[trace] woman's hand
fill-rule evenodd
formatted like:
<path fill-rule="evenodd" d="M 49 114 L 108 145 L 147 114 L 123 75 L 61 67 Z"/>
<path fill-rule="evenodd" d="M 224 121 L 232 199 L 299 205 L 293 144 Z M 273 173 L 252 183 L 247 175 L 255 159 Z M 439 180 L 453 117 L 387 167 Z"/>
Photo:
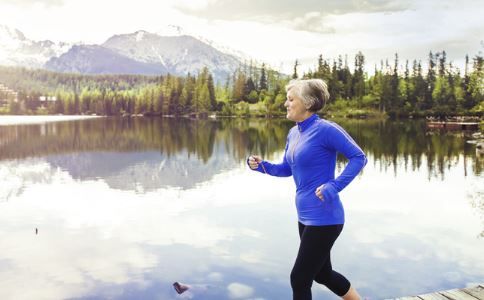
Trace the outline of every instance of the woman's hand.
<path fill-rule="evenodd" d="M 259 164 L 262 162 L 262 158 L 259 156 L 255 155 L 251 155 L 250 157 L 249 155 L 248 161 L 249 167 L 254 170 L 258 168 Z"/>
<path fill-rule="evenodd" d="M 336 201 L 340 199 L 339 198 L 338 192 L 333 182 L 329 181 L 315 189 L 315 194 L 321 201 L 325 201 L 326 200 L 330 202 Z"/>
<path fill-rule="evenodd" d="M 322 190 L 324 186 L 324 184 L 320 186 L 321 187 L 316 188 L 315 193 L 318 198 L 323 201 L 324 201 L 323 196 Z"/>

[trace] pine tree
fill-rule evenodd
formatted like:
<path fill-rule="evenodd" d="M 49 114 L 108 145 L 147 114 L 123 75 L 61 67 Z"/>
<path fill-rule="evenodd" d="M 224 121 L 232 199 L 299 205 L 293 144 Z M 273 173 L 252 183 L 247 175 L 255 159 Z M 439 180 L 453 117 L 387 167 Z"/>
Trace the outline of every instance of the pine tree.
<path fill-rule="evenodd" d="M 251 77 L 249 77 L 246 81 L 244 87 L 243 100 L 245 101 L 249 101 L 249 96 L 251 93 L 251 92 L 256 90 L 254 83 Z"/>
<path fill-rule="evenodd" d="M 294 70 L 293 72 L 292 79 L 297 79 L 299 77 L 297 72 L 297 68 L 299 65 L 298 59 L 297 61 L 296 59 L 294 66 Z"/>
<path fill-rule="evenodd" d="M 193 97 L 195 86 L 195 79 L 188 73 L 184 83 L 182 91 L 179 100 L 179 104 L 182 112 L 190 112 L 193 102 Z"/>
<path fill-rule="evenodd" d="M 425 94 L 425 83 L 422 76 L 422 70 L 420 62 L 417 62 L 417 60 L 414 60 L 412 66 L 412 75 L 410 79 L 411 85 L 411 89 L 409 93 L 409 100 L 413 108 L 414 112 L 418 113 L 420 111 L 422 102 L 423 102 Z"/>
<path fill-rule="evenodd" d="M 266 90 L 268 89 L 267 84 L 266 72 L 265 68 L 265 64 L 263 62 L 261 70 L 261 74 L 259 84 L 259 91 Z"/>
<path fill-rule="evenodd" d="M 246 80 L 246 75 L 239 69 L 236 73 L 234 84 L 233 88 L 232 97 L 233 102 L 237 103 L 243 100 L 244 95 L 244 91 Z"/>
<path fill-rule="evenodd" d="M 473 61 L 473 70 L 470 76 L 469 89 L 476 105 L 480 105 L 480 110 L 484 109 L 484 60 L 482 56 L 476 55 Z"/>
<path fill-rule="evenodd" d="M 468 110 L 475 106 L 475 102 L 473 96 L 472 98 L 472 93 L 470 89 L 470 85 L 469 64 L 469 57 L 466 53 L 465 60 L 465 70 L 463 84 L 462 89 L 463 87 L 464 95 L 464 101 L 463 105 L 464 109 Z"/>
<path fill-rule="evenodd" d="M 358 52 L 355 57 L 355 69 L 353 78 L 352 95 L 352 96 L 358 100 L 359 107 L 360 105 L 361 107 L 361 101 L 363 97 L 365 94 L 365 85 L 364 70 L 364 66 L 365 60 L 363 54 L 360 52 Z"/>
<path fill-rule="evenodd" d="M 317 71 L 315 75 L 316 78 L 323 78 L 324 70 L 324 61 L 322 55 L 323 54 L 320 54 L 318 60 L 318 66 Z"/>
<path fill-rule="evenodd" d="M 353 83 L 352 76 L 348 63 L 348 59 L 346 54 L 345 56 L 345 61 L 343 70 L 341 70 L 341 76 L 340 76 L 343 86 L 342 97 L 347 100 L 353 98 L 352 89 Z"/>
<path fill-rule="evenodd" d="M 435 87 L 436 76 L 435 69 L 435 63 L 433 55 L 431 51 L 429 54 L 429 63 L 427 75 L 427 87 L 426 91 L 425 100 L 423 104 L 422 109 L 426 110 L 431 109 L 433 105 L 433 101 L 432 94 Z"/>
<path fill-rule="evenodd" d="M 447 74 L 447 80 L 449 88 L 447 102 L 448 108 L 448 112 L 452 113 L 456 113 L 457 105 L 457 98 L 461 96 L 460 94 L 462 94 L 457 90 L 461 87 L 457 88 L 456 87 L 456 82 L 458 82 L 458 79 L 456 79 L 456 75 L 454 73 L 454 69 L 451 62 L 450 64 L 449 62 L 449 66 Z"/>
<path fill-rule="evenodd" d="M 208 108 L 212 111 L 216 110 L 217 103 L 213 77 L 212 74 L 209 73 L 207 81 L 207 85 L 209 96 L 210 108 Z"/>
<path fill-rule="evenodd" d="M 331 75 L 328 81 L 328 90 L 330 94 L 333 101 L 341 98 L 342 83 L 339 79 L 339 72 L 338 67 L 336 61 L 333 61 L 333 67 L 331 73 Z"/>
<path fill-rule="evenodd" d="M 405 90 L 404 88 L 405 93 L 404 98 L 404 106 L 408 109 L 413 111 L 415 108 L 415 102 L 413 96 L 413 85 L 410 79 L 409 62 L 407 58 L 405 66 L 404 79 L 404 81 L 403 79 Z"/>
<path fill-rule="evenodd" d="M 78 93 L 75 93 L 74 96 L 74 106 L 73 113 L 77 115 L 80 114 L 81 110 L 80 109 L 80 102 Z"/>
<path fill-rule="evenodd" d="M 445 69 L 446 63 L 446 52 L 444 51 L 441 53 L 437 53 L 437 58 L 438 56 L 439 66 L 438 71 L 439 77 L 444 77 L 446 73 L 446 67 Z"/>

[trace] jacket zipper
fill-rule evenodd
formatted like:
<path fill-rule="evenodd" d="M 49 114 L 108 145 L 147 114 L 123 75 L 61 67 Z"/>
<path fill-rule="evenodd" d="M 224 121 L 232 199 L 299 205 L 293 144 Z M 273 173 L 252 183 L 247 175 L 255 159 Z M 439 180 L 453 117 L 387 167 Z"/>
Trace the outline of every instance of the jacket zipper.
<path fill-rule="evenodd" d="M 300 138 L 301 132 L 300 128 L 298 128 L 298 136 L 296 141 L 292 149 L 292 161 L 294 164 L 294 153 L 297 146 Z"/>

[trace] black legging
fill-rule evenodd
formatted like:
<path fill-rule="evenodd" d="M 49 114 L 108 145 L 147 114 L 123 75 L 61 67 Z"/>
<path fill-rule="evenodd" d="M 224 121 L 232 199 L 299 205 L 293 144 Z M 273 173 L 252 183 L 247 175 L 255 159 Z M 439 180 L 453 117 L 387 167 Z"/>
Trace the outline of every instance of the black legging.
<path fill-rule="evenodd" d="M 290 276 L 293 293 L 293 300 L 303 300 L 312 299 L 311 288 L 313 280 L 328 287 L 333 292 L 339 296 L 345 295 L 350 290 L 350 282 L 342 275 L 332 270 L 330 255 L 330 251 L 333 245 L 343 228 L 343 224 L 320 226 L 307 226 L 298 222 L 299 228 L 299 234 L 301 241 L 297 257 Z"/>

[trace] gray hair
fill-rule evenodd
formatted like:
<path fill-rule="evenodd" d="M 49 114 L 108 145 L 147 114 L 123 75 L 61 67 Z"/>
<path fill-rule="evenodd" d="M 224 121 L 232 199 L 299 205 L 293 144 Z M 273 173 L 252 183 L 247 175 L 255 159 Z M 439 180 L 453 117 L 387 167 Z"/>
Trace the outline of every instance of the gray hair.
<path fill-rule="evenodd" d="M 293 91 L 297 97 L 301 99 L 307 110 L 314 112 L 316 112 L 322 108 L 323 108 L 326 103 L 329 99 L 330 95 L 328 91 L 327 84 L 323 80 L 319 79 L 309 79 L 305 80 L 295 79 L 289 82 L 285 87 L 286 92 Z"/>

